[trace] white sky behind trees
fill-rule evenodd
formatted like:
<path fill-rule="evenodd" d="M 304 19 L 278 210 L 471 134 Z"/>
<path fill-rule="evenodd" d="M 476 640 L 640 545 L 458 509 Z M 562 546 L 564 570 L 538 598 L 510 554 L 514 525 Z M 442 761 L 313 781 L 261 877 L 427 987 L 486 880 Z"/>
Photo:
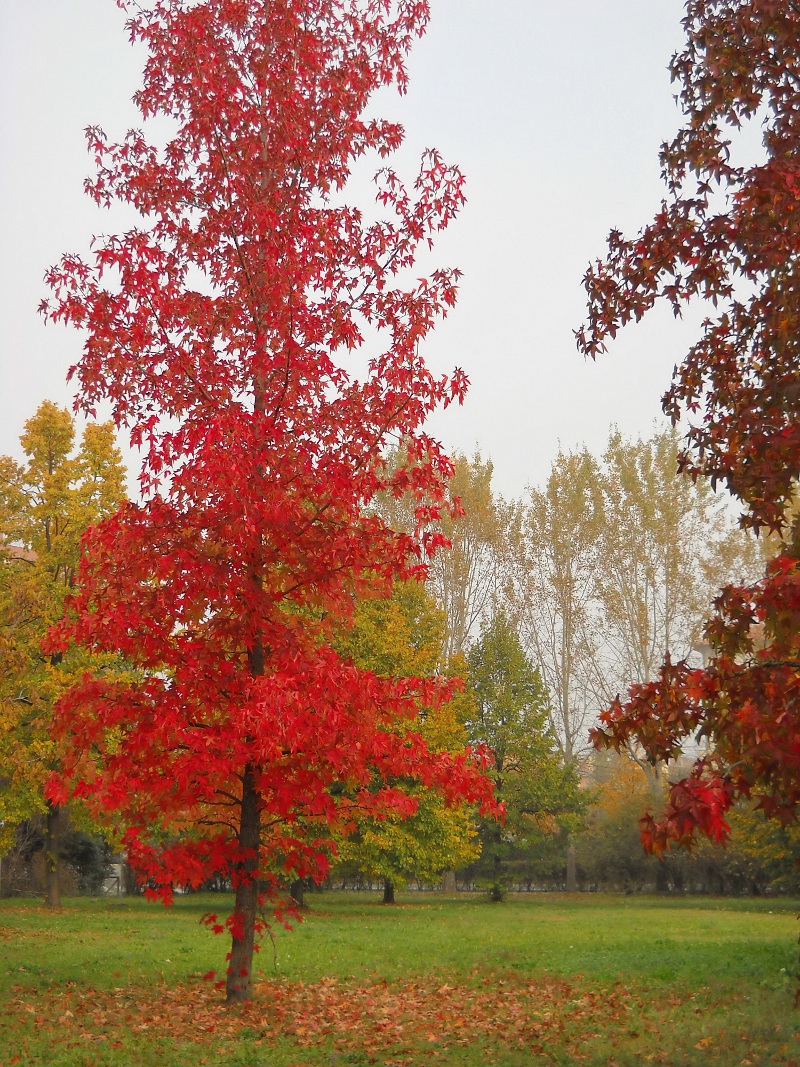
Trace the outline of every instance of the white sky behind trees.
<path fill-rule="evenodd" d="M 434 262 L 461 267 L 464 274 L 458 305 L 429 342 L 428 357 L 437 372 L 461 365 L 473 382 L 466 404 L 436 416 L 429 429 L 449 447 L 472 453 L 476 445 L 495 463 L 495 489 L 509 497 L 545 480 L 559 446 L 603 451 L 612 422 L 628 435 L 650 435 L 674 364 L 682 358 L 701 314 L 677 323 L 665 308 L 623 332 L 602 362 L 588 365 L 576 350 L 572 332 L 583 320 L 585 303 L 581 280 L 589 261 L 603 254 L 608 229 L 636 230 L 650 219 L 662 196 L 657 156 L 659 145 L 676 131 L 680 119 L 665 66 L 682 41 L 680 0 L 431 0 L 433 22 L 411 58 L 408 97 L 383 96 L 379 111 L 406 124 L 406 147 L 392 165 L 411 182 L 422 149 L 435 145 L 447 161 L 458 163 L 467 176 L 468 206 L 439 242 Z M 1 0 L 0 13 L 0 453 L 16 454 L 22 425 L 44 398 L 70 404 L 65 370 L 80 357 L 81 335 L 43 323 L 35 311 L 45 292 L 42 273 L 65 252 L 86 251 L 91 234 L 121 230 L 132 221 L 99 212 L 83 193 L 82 181 L 91 171 L 82 130 L 97 123 L 115 140 L 138 121 L 130 97 L 138 85 L 144 54 L 130 47 L 115 0 Z M 372 194 L 369 186 L 358 184 L 359 203 Z"/>

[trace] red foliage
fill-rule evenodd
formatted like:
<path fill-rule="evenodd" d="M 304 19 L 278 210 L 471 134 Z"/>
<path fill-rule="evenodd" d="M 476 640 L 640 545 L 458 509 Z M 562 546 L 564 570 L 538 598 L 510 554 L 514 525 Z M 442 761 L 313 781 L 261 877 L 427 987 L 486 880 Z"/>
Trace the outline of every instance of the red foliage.
<path fill-rule="evenodd" d="M 411 778 L 439 788 L 450 798 L 492 804 L 481 753 L 431 754 L 419 737 L 396 728 L 420 706 L 449 698 L 448 681 L 383 678 L 357 670 L 331 650 L 331 631 L 347 622 L 357 593 L 387 591 L 396 577 L 422 576 L 435 540 L 396 534 L 366 508 L 380 490 L 441 502 L 452 465 L 421 429 L 429 411 L 464 396 L 464 372 L 438 378 L 426 367 L 420 345 L 454 301 L 459 271 L 439 269 L 422 279 L 409 274 L 418 250 L 450 222 L 464 201 L 462 175 L 427 150 L 412 190 L 388 167 L 379 173 L 377 199 L 390 218 L 369 221 L 340 197 L 353 163 L 369 151 L 387 158 L 403 139 L 402 127 L 363 115 L 372 92 L 384 84 L 406 87 L 405 54 L 428 20 L 427 0 L 156 0 L 145 9 L 123 1 L 131 37 L 150 51 L 137 103 L 144 118 L 167 120 L 170 140 L 159 150 L 137 130 L 115 145 L 96 127 L 86 132 L 98 173 L 85 187 L 100 206 L 119 200 L 137 209 L 142 223 L 124 234 L 95 240 L 90 261 L 67 255 L 47 276 L 53 294 L 44 314 L 86 330 L 84 353 L 74 370 L 83 411 L 104 401 L 143 452 L 142 503 L 129 505 L 90 533 L 71 616 L 51 639 L 54 649 L 74 640 L 89 648 L 118 651 L 135 668 L 129 677 L 87 678 L 60 703 L 56 722 L 71 748 L 53 796 L 72 792 L 125 820 L 128 854 L 154 889 L 168 899 L 173 882 L 197 886 L 215 870 L 230 875 L 238 889 L 231 970 L 239 973 L 238 942 L 253 931 L 256 879 L 326 874 L 332 828 L 346 828 L 356 811 L 412 810 L 413 803 L 400 788 L 375 789 L 376 780 Z M 402 438 L 407 464 L 389 476 L 380 463 L 381 448 Z M 420 527 L 436 504 L 419 508 Z"/>
<path fill-rule="evenodd" d="M 800 530 L 789 509 L 800 470 L 800 166 L 797 153 L 800 142 L 800 4 L 770 0 L 688 0 L 684 22 L 688 44 L 670 65 L 687 121 L 674 140 L 662 147 L 661 159 L 668 195 L 654 221 L 633 240 L 611 233 L 608 259 L 588 270 L 589 322 L 578 334 L 579 347 L 593 358 L 626 322 L 639 319 L 661 297 L 679 314 L 684 303 L 698 296 L 712 300 L 713 310 L 664 397 L 664 411 L 675 420 L 688 413 L 690 425 L 682 467 L 692 475 L 724 482 L 745 507 L 744 524 L 784 531 L 789 547 L 755 588 L 726 588 L 705 631 L 714 654 L 704 670 L 666 663 L 658 682 L 632 687 L 627 703 L 618 702 L 602 716 L 595 743 L 619 745 L 635 736 L 654 761 L 675 754 L 688 735 L 707 737 L 711 752 L 685 781 L 675 784 L 661 825 L 644 820 L 645 842 L 658 849 L 670 840 L 689 842 L 697 829 L 719 840 L 727 835 L 724 813 L 737 798 L 754 796 L 767 814 L 783 820 L 793 817 L 800 802 L 800 550 Z M 750 166 L 736 164 L 730 147 L 738 129 L 750 120 L 763 121 L 764 161 Z"/>
<path fill-rule="evenodd" d="M 580 347 L 592 357 L 605 349 L 605 340 L 631 319 L 639 320 L 660 297 L 668 301 L 676 313 L 695 295 L 711 299 L 716 309 L 704 324 L 702 336 L 690 350 L 664 400 L 665 411 L 676 419 L 683 410 L 702 417 L 692 425 L 685 465 L 690 472 L 726 482 L 733 493 L 747 504 L 752 523 L 780 526 L 800 463 L 800 386 L 797 372 L 800 341 L 800 292 L 796 261 L 800 227 L 800 164 L 796 156 L 800 125 L 797 82 L 800 65 L 800 7 L 774 0 L 689 0 L 684 22 L 688 45 L 670 64 L 688 122 L 672 141 L 662 146 L 661 163 L 669 195 L 653 222 L 631 241 L 614 231 L 609 238 L 609 258 L 587 272 L 585 283 L 589 299 L 589 323 L 577 333 Z M 765 162 L 749 167 L 733 163 L 731 145 L 736 132 L 748 120 L 764 118 Z"/>

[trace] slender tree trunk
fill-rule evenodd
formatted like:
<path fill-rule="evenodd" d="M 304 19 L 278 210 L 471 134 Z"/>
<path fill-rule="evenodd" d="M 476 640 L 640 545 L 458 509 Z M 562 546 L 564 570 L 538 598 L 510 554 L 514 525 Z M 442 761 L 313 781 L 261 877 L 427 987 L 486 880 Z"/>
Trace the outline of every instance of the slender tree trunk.
<path fill-rule="evenodd" d="M 59 879 L 60 867 L 59 855 L 61 831 L 61 808 L 48 802 L 46 820 L 45 855 L 45 903 L 47 907 L 56 909 L 61 907 L 61 896 Z"/>
<path fill-rule="evenodd" d="M 576 848 L 574 843 L 571 839 L 567 847 L 566 862 L 566 891 L 572 893 L 577 891 Z"/>
<path fill-rule="evenodd" d="M 387 878 L 384 879 L 383 904 L 395 905 L 395 900 L 394 885 L 392 881 Z"/>
<path fill-rule="evenodd" d="M 663 860 L 660 860 L 656 869 L 656 876 L 655 887 L 657 892 L 667 892 L 669 888 L 667 870 Z"/>
<path fill-rule="evenodd" d="M 493 879 L 489 886 L 488 892 L 489 900 L 494 903 L 499 903 L 503 901 L 505 895 L 503 881 L 503 862 L 501 857 L 502 839 L 502 831 L 500 825 L 495 825 L 491 833 L 494 851 L 492 857 Z M 500 783 L 496 781 L 496 794 L 500 795 Z M 502 762 L 498 760 L 498 770 L 502 771 Z"/>
<path fill-rule="evenodd" d="M 256 876 L 260 843 L 260 816 L 256 783 L 257 768 L 248 763 L 243 776 L 239 842 L 240 848 L 251 854 L 240 864 L 235 876 L 235 907 L 236 925 L 234 929 L 226 986 L 226 999 L 228 1003 L 248 1000 L 252 992 L 252 977 L 258 893 L 258 884 Z"/>

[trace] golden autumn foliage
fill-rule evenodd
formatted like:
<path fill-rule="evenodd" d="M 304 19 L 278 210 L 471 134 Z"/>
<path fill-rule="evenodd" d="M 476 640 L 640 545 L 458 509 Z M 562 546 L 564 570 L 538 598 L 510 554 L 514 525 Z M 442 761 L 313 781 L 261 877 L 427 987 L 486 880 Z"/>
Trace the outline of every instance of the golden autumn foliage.
<path fill-rule="evenodd" d="M 102 665 L 86 653 L 44 654 L 40 645 L 49 628 L 63 616 L 66 597 L 74 585 L 80 553 L 80 538 L 89 525 L 112 512 L 125 496 L 125 475 L 111 425 L 87 425 L 76 450 L 74 421 L 67 410 L 45 401 L 26 423 L 20 441 L 25 460 L 21 464 L 7 456 L 0 456 L 0 767 L 0 850 L 11 843 L 17 825 L 37 813 L 45 813 L 44 781 L 58 762 L 58 749 L 49 732 L 54 702 L 83 672 Z"/>
<path fill-rule="evenodd" d="M 416 803 L 416 812 L 409 819 L 392 812 L 385 819 L 359 818 L 355 833 L 339 845 L 340 869 L 354 868 L 369 878 L 380 878 L 400 888 L 411 878 L 422 881 L 433 881 L 442 871 L 469 863 L 480 852 L 470 807 L 449 805 L 438 791 L 409 783 L 403 786 Z M 424 677 L 435 672 L 440 660 L 446 632 L 445 616 L 424 588 L 413 581 L 398 585 L 389 599 L 365 600 L 358 605 L 353 626 L 341 642 L 341 651 L 359 667 L 387 677 Z M 416 721 L 412 725 L 433 752 L 462 752 L 468 739 L 462 721 L 466 694 L 457 691 L 452 699 L 431 707 L 421 707 Z"/>

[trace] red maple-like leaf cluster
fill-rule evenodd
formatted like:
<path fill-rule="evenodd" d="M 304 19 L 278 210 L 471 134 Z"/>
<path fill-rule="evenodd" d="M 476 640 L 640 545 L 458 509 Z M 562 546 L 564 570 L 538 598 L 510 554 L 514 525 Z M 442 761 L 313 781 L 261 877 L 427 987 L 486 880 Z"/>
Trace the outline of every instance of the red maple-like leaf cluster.
<path fill-rule="evenodd" d="M 692 476 L 724 482 L 745 507 L 744 524 L 782 532 L 785 548 L 756 587 L 724 589 L 705 632 L 713 654 L 703 670 L 666 662 L 658 681 L 632 687 L 627 702 L 618 701 L 602 716 L 595 742 L 618 746 L 635 738 L 653 761 L 674 757 L 689 736 L 704 738 L 709 750 L 686 779 L 674 784 L 662 820 L 643 820 L 645 842 L 658 850 L 670 841 L 690 842 L 696 829 L 718 840 L 727 836 L 725 813 L 739 797 L 753 797 L 767 814 L 785 821 L 795 816 L 800 799 L 800 529 L 793 509 L 800 466 L 800 24 L 800 4 L 781 0 L 688 0 L 684 22 L 688 43 L 670 64 L 687 122 L 674 139 L 662 147 L 661 162 L 668 195 L 654 221 L 632 240 L 612 232 L 608 259 L 588 270 L 589 321 L 577 334 L 581 350 L 594 357 L 625 322 L 640 319 L 660 298 L 668 301 L 677 315 L 691 298 L 706 298 L 710 311 L 699 337 L 678 369 L 662 404 L 674 421 L 687 414 L 690 422 L 682 467 Z M 736 131 L 751 121 L 762 121 L 764 159 L 749 166 L 735 161 Z"/>
<path fill-rule="evenodd" d="M 200 884 L 214 870 L 231 876 L 237 889 L 232 974 L 243 970 L 236 943 L 252 935 L 257 879 L 325 874 L 332 830 L 348 828 L 354 811 L 412 811 L 413 801 L 390 780 L 418 780 L 456 798 L 492 806 L 482 753 L 436 754 L 400 725 L 450 694 L 449 683 L 435 679 L 386 679 L 359 670 L 332 651 L 331 638 L 350 618 L 356 596 L 389 591 L 394 578 L 424 576 L 426 558 L 443 540 L 422 531 L 441 505 L 452 464 L 422 427 L 431 410 L 463 397 L 466 375 L 437 376 L 426 366 L 421 347 L 436 322 L 454 304 L 459 272 L 439 268 L 421 279 L 410 273 L 418 253 L 453 219 L 464 201 L 462 174 L 429 150 L 410 189 L 387 164 L 375 180 L 382 218 L 369 219 L 343 198 L 352 165 L 369 152 L 387 159 L 404 138 L 399 125 L 364 116 L 371 94 L 382 85 L 406 85 L 405 54 L 429 18 L 425 0 L 158 0 L 144 8 L 128 2 L 130 37 L 149 49 L 138 109 L 169 132 L 162 148 L 135 130 L 116 145 L 97 127 L 86 131 L 97 174 L 85 186 L 99 206 L 120 200 L 138 210 L 141 223 L 124 234 L 96 239 L 89 260 L 67 255 L 46 276 L 53 294 L 44 314 L 85 330 L 83 355 L 73 370 L 82 410 L 105 402 L 142 452 L 141 499 L 90 532 L 71 614 L 50 640 L 54 649 L 70 641 L 120 653 L 130 670 L 124 675 L 87 678 L 58 706 L 57 727 L 71 742 L 55 797 L 72 792 L 124 819 L 128 852 L 151 885 L 168 897 L 172 883 Z M 417 534 L 398 534 L 367 508 L 378 491 L 413 494 L 419 502 Z M 389 472 L 380 459 L 386 447 L 402 440 L 404 463 Z"/>

